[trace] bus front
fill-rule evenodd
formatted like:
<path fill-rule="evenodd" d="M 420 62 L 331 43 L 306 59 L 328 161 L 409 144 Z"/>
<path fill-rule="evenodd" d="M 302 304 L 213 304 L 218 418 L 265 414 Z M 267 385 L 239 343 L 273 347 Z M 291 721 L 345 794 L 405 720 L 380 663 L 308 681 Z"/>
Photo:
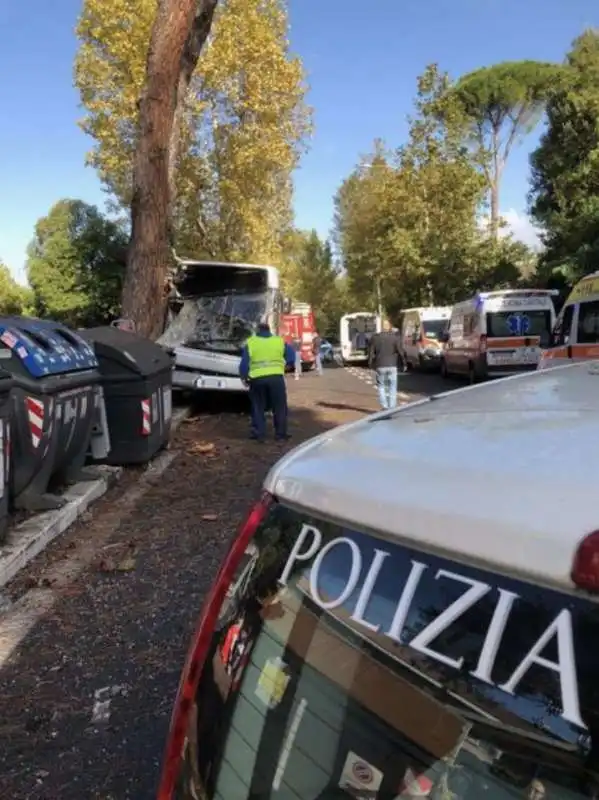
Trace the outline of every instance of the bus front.
<path fill-rule="evenodd" d="M 239 376 L 239 367 L 242 348 L 262 319 L 267 319 L 273 331 L 277 331 L 280 306 L 280 298 L 278 270 L 274 267 L 248 264 L 193 261 L 184 261 L 174 283 L 174 292 L 170 300 L 167 324 L 159 343 L 173 350 L 175 357 L 173 387 L 188 390 L 247 391 Z"/>

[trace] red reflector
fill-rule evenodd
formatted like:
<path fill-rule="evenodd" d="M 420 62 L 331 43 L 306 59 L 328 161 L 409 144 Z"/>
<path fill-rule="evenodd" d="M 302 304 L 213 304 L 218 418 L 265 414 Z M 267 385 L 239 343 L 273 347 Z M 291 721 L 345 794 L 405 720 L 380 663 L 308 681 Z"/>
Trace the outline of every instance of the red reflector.
<path fill-rule="evenodd" d="M 591 591 L 599 591 L 599 531 L 594 531 L 585 537 L 580 544 L 574 558 L 571 575 L 572 580 L 577 587 Z"/>
<path fill-rule="evenodd" d="M 171 800 L 176 784 L 191 711 L 199 679 L 212 637 L 225 596 L 248 545 L 268 512 L 273 502 L 272 496 L 264 492 L 259 500 L 252 508 L 233 543 L 220 568 L 202 608 L 199 622 L 193 637 L 182 674 L 174 706 L 164 759 L 161 779 L 156 800 Z"/>

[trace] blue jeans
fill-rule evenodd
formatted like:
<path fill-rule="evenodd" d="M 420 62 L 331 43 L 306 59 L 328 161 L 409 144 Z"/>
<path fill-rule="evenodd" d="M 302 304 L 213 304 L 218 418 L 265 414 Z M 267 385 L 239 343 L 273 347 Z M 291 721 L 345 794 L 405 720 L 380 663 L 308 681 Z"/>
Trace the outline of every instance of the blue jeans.
<path fill-rule="evenodd" d="M 295 377 L 298 378 L 302 373 L 302 367 L 301 352 L 296 350 L 295 357 L 295 366 L 294 364 Z"/>
<path fill-rule="evenodd" d="M 397 392 L 398 372 L 397 367 L 381 367 L 376 369 L 376 382 L 379 400 L 382 409 L 386 410 L 395 408 L 397 405 Z"/>
<path fill-rule="evenodd" d="M 322 375 L 323 370 L 322 365 L 322 357 L 320 353 L 316 353 L 315 356 L 315 366 L 316 372 L 318 375 Z"/>

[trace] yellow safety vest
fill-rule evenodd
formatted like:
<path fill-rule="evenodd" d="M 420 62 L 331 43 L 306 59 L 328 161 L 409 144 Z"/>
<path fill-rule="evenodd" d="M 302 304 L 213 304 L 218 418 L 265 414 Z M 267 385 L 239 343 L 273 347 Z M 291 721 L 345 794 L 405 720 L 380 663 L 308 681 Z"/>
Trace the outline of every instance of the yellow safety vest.
<path fill-rule="evenodd" d="M 253 336 L 248 339 L 247 344 L 249 356 L 249 375 L 250 379 L 275 375 L 284 375 L 285 371 L 285 344 L 283 339 L 278 336 L 260 337 L 262 336 Z"/>

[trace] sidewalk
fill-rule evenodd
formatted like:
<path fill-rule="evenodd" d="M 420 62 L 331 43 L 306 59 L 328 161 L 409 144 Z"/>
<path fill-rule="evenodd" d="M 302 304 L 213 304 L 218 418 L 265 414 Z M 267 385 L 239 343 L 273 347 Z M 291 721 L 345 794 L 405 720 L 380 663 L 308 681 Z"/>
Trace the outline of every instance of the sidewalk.
<path fill-rule="evenodd" d="M 6 589 L 16 602 L 0 630 L 0 797 L 15 800 L 144 800 L 153 796 L 179 673 L 203 598 L 225 550 L 270 466 L 289 448 L 331 426 L 354 419 L 375 408 L 375 397 L 343 370 L 331 369 L 321 378 L 309 374 L 290 387 L 293 441 L 287 445 L 268 443 L 262 447 L 248 441 L 247 415 L 231 411 L 197 416 L 182 424 L 163 460 L 139 482 L 139 474 L 130 473 L 96 505 L 87 518 L 54 543 Z"/>

